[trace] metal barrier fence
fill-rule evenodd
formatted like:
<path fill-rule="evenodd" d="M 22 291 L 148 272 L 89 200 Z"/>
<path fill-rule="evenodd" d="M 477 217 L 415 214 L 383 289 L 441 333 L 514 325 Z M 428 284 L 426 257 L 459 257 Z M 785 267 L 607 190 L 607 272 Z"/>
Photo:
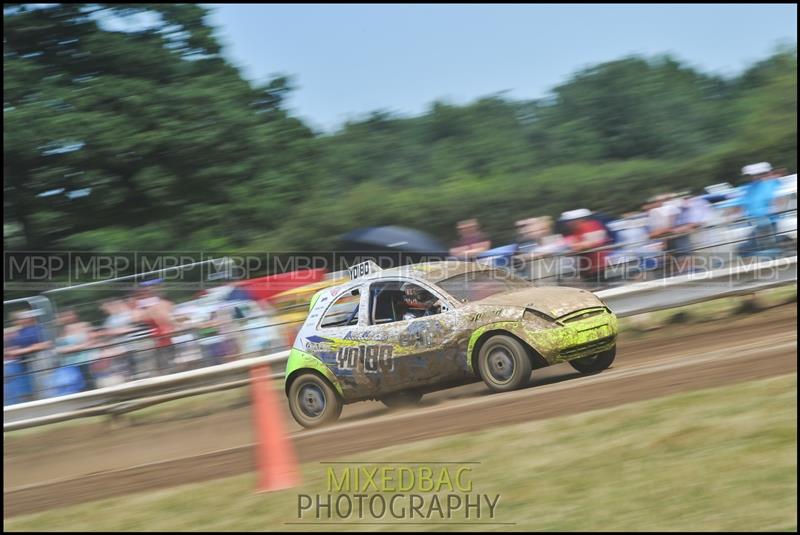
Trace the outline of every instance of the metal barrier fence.
<path fill-rule="evenodd" d="M 32 384 L 28 387 L 32 395 L 26 399 L 15 399 L 16 403 L 68 394 L 216 365 L 256 355 L 283 350 L 288 347 L 283 336 L 276 338 L 275 343 L 262 344 L 248 351 L 242 350 L 248 346 L 246 338 L 264 330 L 303 323 L 300 321 L 287 322 L 275 322 L 262 326 L 233 329 L 207 336 L 201 336 L 198 328 L 177 330 L 165 335 L 155 335 L 148 329 L 139 330 L 116 341 L 64 352 L 53 350 L 39 351 L 24 359 L 17 359 L 12 367 L 6 359 L 4 370 L 5 394 L 13 396 L 16 382 L 30 379 Z M 93 354 L 78 365 L 69 359 L 76 354 Z M 159 347 L 158 339 L 166 339 L 170 342 Z"/>

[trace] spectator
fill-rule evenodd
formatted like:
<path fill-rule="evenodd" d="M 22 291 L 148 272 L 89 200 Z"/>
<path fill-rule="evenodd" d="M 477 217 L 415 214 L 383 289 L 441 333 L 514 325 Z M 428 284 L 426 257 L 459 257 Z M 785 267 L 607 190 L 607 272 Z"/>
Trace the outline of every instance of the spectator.
<path fill-rule="evenodd" d="M 107 315 L 106 319 L 103 324 L 103 328 L 108 336 L 119 336 L 127 334 L 136 330 L 135 319 L 135 311 L 131 309 L 130 305 L 127 301 L 120 299 L 107 299 L 101 303 L 101 308 Z"/>
<path fill-rule="evenodd" d="M 634 247 L 632 248 L 640 247 L 649 240 L 649 234 L 647 230 L 647 215 L 636 212 L 624 213 L 621 219 L 617 223 L 619 244 L 626 248 Z"/>
<path fill-rule="evenodd" d="M 662 238 L 671 233 L 675 217 L 680 210 L 672 200 L 674 196 L 671 194 L 661 194 L 651 199 L 649 203 L 648 216 L 648 227 L 651 238 Z"/>
<path fill-rule="evenodd" d="M 778 182 L 774 179 L 771 165 L 767 162 L 762 162 L 743 167 L 742 174 L 751 177 L 751 181 L 746 188 L 743 198 L 743 206 L 744 212 L 747 217 L 758 219 L 768 217 L 773 211 L 773 204 Z"/>
<path fill-rule="evenodd" d="M 661 242 L 651 241 L 647 227 L 647 214 L 642 212 L 630 212 L 625 214 L 618 220 L 609 223 L 609 227 L 616 231 L 617 240 L 615 249 L 609 253 L 607 261 L 609 266 L 613 266 L 613 275 L 622 279 L 627 280 L 641 277 L 647 271 L 656 267 L 661 246 Z"/>
<path fill-rule="evenodd" d="M 671 235 L 667 241 L 667 247 L 668 253 L 671 257 L 677 273 L 684 273 L 694 265 L 690 261 L 693 257 L 693 239 L 692 234 L 711 221 L 710 205 L 701 197 L 692 197 L 686 193 L 676 196 L 675 204 L 677 212 L 673 219 L 671 231 Z"/>
<path fill-rule="evenodd" d="M 173 304 L 168 300 L 160 296 L 153 288 L 152 284 L 142 287 L 138 290 L 137 309 L 137 318 L 150 327 L 155 349 L 155 371 L 161 374 L 170 373 L 173 367 L 173 349 L 171 335 L 174 330 L 172 315 Z"/>
<path fill-rule="evenodd" d="M 106 329 L 102 327 L 96 327 L 89 330 L 90 343 L 96 348 L 97 354 L 90 367 L 95 381 L 96 388 L 100 388 L 120 384 L 132 377 L 129 362 L 123 355 L 129 355 L 133 352 L 130 348 L 128 342 L 121 343 L 119 337 L 108 336 Z"/>
<path fill-rule="evenodd" d="M 772 167 L 768 162 L 760 162 L 743 167 L 742 174 L 751 177 L 751 182 L 746 186 L 742 201 L 742 205 L 745 216 L 751 219 L 754 228 L 750 242 L 744 245 L 746 254 L 777 248 L 772 221 L 768 217 L 775 211 L 774 206 L 776 193 L 779 183 L 773 176 Z"/>
<path fill-rule="evenodd" d="M 202 359 L 199 346 L 195 343 L 196 337 L 194 329 L 195 326 L 190 315 L 186 313 L 176 315 L 175 320 L 175 324 L 177 335 L 172 337 L 172 341 L 175 347 L 174 353 L 175 357 L 175 364 L 179 370 L 186 370 L 195 367 Z"/>
<path fill-rule="evenodd" d="M 577 256 L 579 260 L 578 273 L 583 279 L 596 278 L 603 278 L 606 263 L 609 250 L 594 250 L 610 243 L 610 237 L 603 223 L 594 217 L 590 210 L 583 208 L 563 212 L 559 220 L 565 225 L 566 230 L 564 238 L 573 252 L 584 253 Z"/>
<path fill-rule="evenodd" d="M 37 393 L 44 393 L 46 380 L 45 373 L 36 371 L 42 367 L 37 360 L 41 360 L 43 351 L 51 348 L 52 344 L 47 340 L 43 331 L 37 320 L 40 315 L 39 310 L 25 310 L 17 313 L 14 321 L 16 329 L 8 341 L 8 345 L 4 347 L 4 373 L 9 374 L 17 381 L 12 386 L 17 402 L 32 400 Z"/>
<path fill-rule="evenodd" d="M 543 216 L 519 220 L 515 222 L 519 239 L 519 247 L 521 252 L 526 253 L 534 253 L 538 255 L 544 255 L 562 252 L 566 249 L 563 242 L 563 237 L 559 234 L 553 234 L 553 221 L 551 217 L 547 216 Z"/>
<path fill-rule="evenodd" d="M 115 368 L 125 367 L 125 376 L 134 377 L 137 371 L 135 355 L 128 343 L 121 343 L 124 338 L 139 329 L 136 322 L 137 318 L 136 312 L 128 300 L 120 299 L 107 299 L 101 304 L 101 308 L 107 315 L 101 335 L 105 340 L 107 346 L 104 350 L 104 356 L 123 366 L 115 366 Z"/>
<path fill-rule="evenodd" d="M 61 357 L 59 364 L 59 394 L 65 394 L 85 390 L 95 389 L 95 381 L 91 369 L 92 362 L 99 356 L 92 348 L 93 344 L 91 333 L 92 328 L 89 323 L 80 321 L 76 312 L 72 309 L 67 309 L 58 314 L 57 318 L 59 334 L 56 340 L 56 348 Z M 78 372 L 77 376 L 72 374 L 73 370 Z"/>
<path fill-rule="evenodd" d="M 459 240 L 455 246 L 451 249 L 450 253 L 452 256 L 459 257 L 473 258 L 479 254 L 488 250 L 491 248 L 491 243 L 479 227 L 479 223 L 475 218 L 458 222 L 457 228 L 459 235 Z"/>
<path fill-rule="evenodd" d="M 15 339 L 20 327 L 18 313 L 12 313 L 13 325 L 4 329 L 4 405 L 8 405 L 18 403 L 29 400 L 32 394 L 32 385 L 29 374 L 26 373 L 26 369 L 20 359 L 11 354 L 11 350 Z"/>

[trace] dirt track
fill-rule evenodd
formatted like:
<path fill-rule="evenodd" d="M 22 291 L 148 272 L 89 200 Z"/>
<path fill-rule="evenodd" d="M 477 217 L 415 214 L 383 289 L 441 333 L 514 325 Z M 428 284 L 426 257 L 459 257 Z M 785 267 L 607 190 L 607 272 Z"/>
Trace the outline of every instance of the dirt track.
<path fill-rule="evenodd" d="M 582 377 L 565 364 L 535 373 L 532 388 L 500 395 L 490 395 L 481 383 L 427 395 L 420 408 L 390 412 L 377 402 L 365 402 L 346 407 L 341 422 L 327 429 L 306 431 L 290 426 L 301 461 L 324 460 L 394 444 L 488 427 L 585 411 L 695 389 L 796 372 L 796 305 L 787 305 L 749 316 L 699 325 L 674 325 L 643 337 L 622 336 L 614 368 L 592 377 Z M 112 429 L 101 424 L 56 428 L 51 433 L 16 437 L 4 444 L 4 512 L 6 516 L 138 491 L 232 475 L 253 470 L 251 418 L 249 407 L 241 406 L 210 414 Z"/>

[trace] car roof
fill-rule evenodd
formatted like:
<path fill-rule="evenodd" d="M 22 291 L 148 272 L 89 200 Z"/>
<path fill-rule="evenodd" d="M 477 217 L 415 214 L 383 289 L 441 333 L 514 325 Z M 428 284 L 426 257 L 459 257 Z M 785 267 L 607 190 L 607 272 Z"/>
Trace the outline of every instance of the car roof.
<path fill-rule="evenodd" d="M 406 265 L 387 269 L 379 269 L 354 279 L 350 279 L 329 288 L 324 289 L 337 298 L 345 292 L 350 291 L 355 288 L 376 281 L 398 277 L 421 281 L 429 284 L 436 285 L 446 279 L 466 273 L 491 270 L 497 269 L 485 263 L 470 261 L 447 260 Z"/>
<path fill-rule="evenodd" d="M 403 277 L 421 280 L 432 284 L 436 284 L 446 279 L 469 272 L 491 270 L 492 266 L 476 262 L 471 262 L 452 260 L 444 261 L 428 262 L 401 266 L 393 268 L 379 270 L 355 280 L 379 280 L 384 278 Z"/>

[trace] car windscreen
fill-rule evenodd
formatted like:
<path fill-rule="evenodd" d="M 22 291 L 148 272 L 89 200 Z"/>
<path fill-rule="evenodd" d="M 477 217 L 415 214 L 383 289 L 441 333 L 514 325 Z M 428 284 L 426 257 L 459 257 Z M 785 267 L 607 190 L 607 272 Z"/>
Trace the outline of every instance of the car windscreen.
<path fill-rule="evenodd" d="M 438 283 L 442 289 L 462 302 L 477 301 L 496 294 L 531 287 L 532 283 L 504 270 L 494 269 L 473 271 L 448 278 Z"/>

